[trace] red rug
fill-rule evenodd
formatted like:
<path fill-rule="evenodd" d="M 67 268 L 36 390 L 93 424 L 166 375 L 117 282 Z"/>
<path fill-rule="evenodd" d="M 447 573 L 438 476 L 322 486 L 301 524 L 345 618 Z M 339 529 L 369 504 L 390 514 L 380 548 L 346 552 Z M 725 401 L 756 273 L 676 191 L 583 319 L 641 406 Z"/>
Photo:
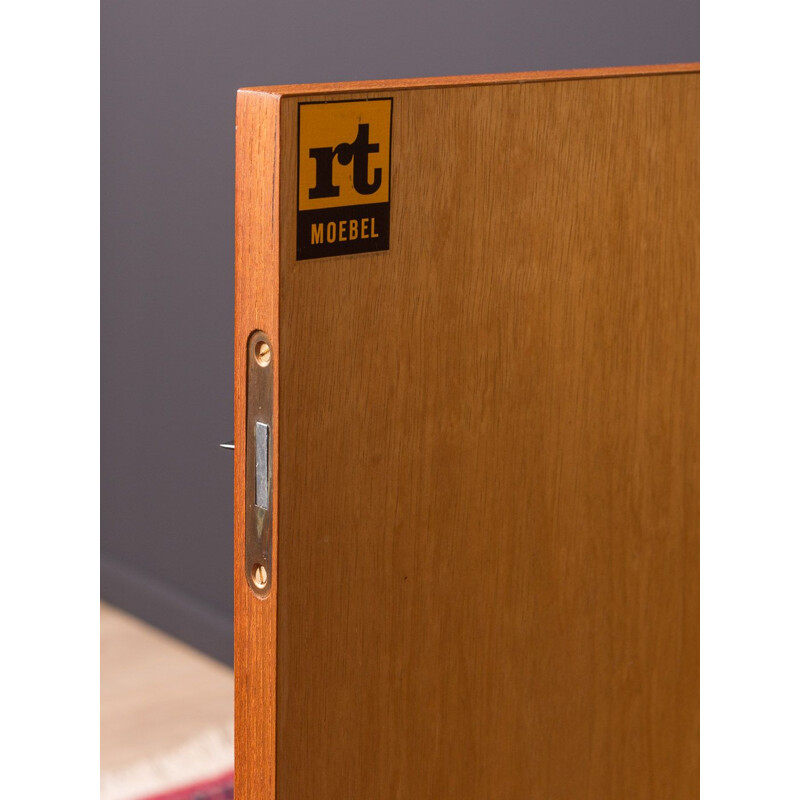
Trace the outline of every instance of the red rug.
<path fill-rule="evenodd" d="M 179 789 L 172 790 L 168 792 L 148 797 L 142 800 L 233 800 L 233 787 L 234 773 L 230 771 L 211 780 L 207 780 Z"/>

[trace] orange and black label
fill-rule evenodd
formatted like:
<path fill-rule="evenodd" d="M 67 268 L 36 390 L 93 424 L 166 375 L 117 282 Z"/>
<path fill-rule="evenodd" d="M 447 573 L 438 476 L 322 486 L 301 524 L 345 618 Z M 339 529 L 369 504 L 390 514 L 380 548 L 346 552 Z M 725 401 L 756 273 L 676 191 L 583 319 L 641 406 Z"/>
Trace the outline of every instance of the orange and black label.
<path fill-rule="evenodd" d="M 389 250 L 392 99 L 382 98 L 366 100 L 300 103 L 298 123 L 298 183 L 297 260 L 385 250 Z"/>

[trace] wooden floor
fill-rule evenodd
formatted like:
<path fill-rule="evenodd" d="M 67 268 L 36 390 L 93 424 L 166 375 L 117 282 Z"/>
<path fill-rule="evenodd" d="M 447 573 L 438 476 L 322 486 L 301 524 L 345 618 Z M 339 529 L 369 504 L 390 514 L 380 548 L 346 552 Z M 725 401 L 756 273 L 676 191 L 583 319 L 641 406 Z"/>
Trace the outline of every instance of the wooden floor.
<path fill-rule="evenodd" d="M 233 768 L 233 753 L 230 745 L 229 765 L 224 765 L 233 722 L 233 674 L 231 670 L 131 616 L 106 604 L 101 604 L 101 772 L 104 785 L 119 784 L 119 776 L 136 771 L 144 764 L 156 763 L 193 747 L 195 753 L 211 747 L 217 750 L 207 761 L 217 768 Z M 124 791 L 104 791 L 104 798 L 125 796 Z"/>

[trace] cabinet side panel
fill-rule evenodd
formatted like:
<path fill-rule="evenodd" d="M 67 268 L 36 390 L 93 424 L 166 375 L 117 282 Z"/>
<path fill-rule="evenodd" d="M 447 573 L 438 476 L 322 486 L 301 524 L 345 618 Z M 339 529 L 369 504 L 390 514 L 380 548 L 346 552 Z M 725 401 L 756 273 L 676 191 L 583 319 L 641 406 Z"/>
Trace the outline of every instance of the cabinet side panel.
<path fill-rule="evenodd" d="M 297 103 L 305 98 L 282 100 L 281 283 L 282 408 L 281 595 L 278 609 L 277 738 L 279 800 L 573 800 L 580 798 L 687 800 L 698 797 L 699 694 L 698 74 L 687 74 L 372 92 L 393 98 L 390 250 L 295 262 Z"/>
<path fill-rule="evenodd" d="M 278 464 L 279 344 L 278 315 L 278 240 L 277 165 L 279 156 L 277 98 L 266 94 L 240 91 L 237 100 L 236 173 L 235 404 L 235 500 L 234 504 L 235 566 L 235 632 L 234 655 L 235 687 L 235 795 L 238 800 L 275 800 L 275 721 L 277 557 Z M 251 591 L 246 577 L 245 550 L 245 484 L 247 371 L 246 352 L 249 335 L 255 330 L 265 331 L 273 347 L 273 478 L 272 585 L 269 595 L 262 600 Z"/>

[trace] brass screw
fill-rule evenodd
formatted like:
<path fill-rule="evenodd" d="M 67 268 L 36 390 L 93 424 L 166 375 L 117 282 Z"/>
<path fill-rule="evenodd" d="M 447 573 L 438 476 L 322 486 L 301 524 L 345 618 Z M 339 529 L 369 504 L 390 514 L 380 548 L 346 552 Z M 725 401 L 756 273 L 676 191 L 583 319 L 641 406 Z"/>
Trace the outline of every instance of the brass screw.
<path fill-rule="evenodd" d="M 252 570 L 252 580 L 259 589 L 263 589 L 267 583 L 267 572 L 265 567 L 261 564 L 254 564 Z"/>
<path fill-rule="evenodd" d="M 272 356 L 270 345 L 265 341 L 259 341 L 255 347 L 255 361 L 262 367 L 266 367 L 270 364 Z"/>

